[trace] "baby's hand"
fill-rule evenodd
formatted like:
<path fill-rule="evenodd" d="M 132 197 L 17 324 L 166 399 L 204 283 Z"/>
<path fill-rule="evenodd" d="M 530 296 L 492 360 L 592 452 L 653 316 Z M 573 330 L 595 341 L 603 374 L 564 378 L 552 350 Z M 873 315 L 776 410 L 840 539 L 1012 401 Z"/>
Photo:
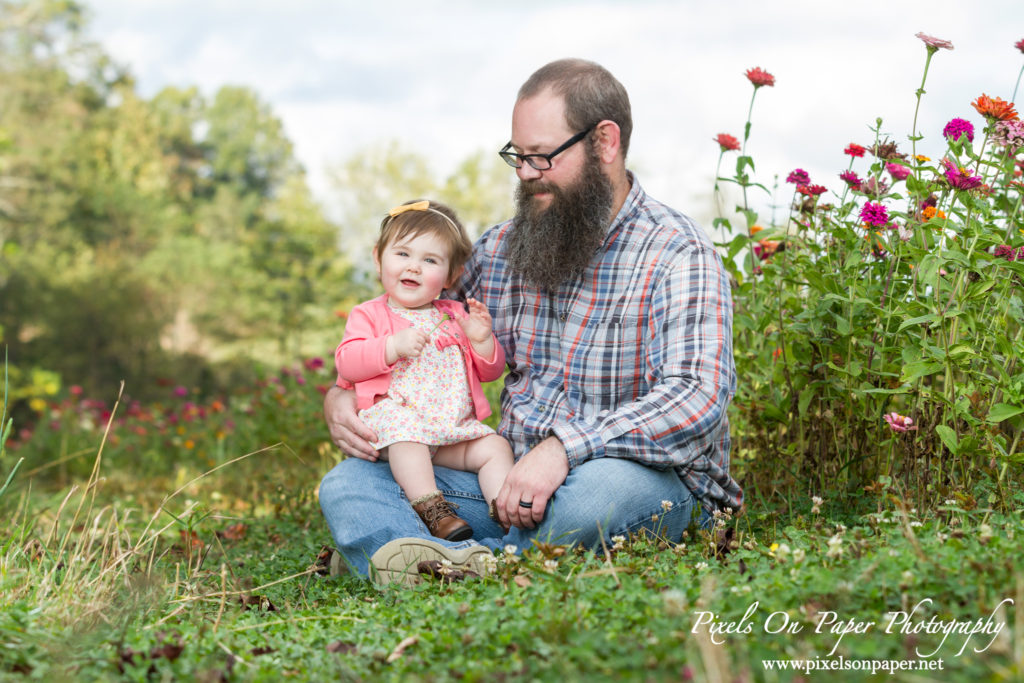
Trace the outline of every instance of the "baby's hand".
<path fill-rule="evenodd" d="M 428 335 L 423 331 L 413 327 L 409 327 L 402 330 L 389 337 L 387 343 L 388 350 L 394 352 L 395 360 L 399 358 L 417 358 L 429 340 Z"/>
<path fill-rule="evenodd" d="M 467 316 L 458 320 L 460 325 L 471 342 L 480 343 L 484 342 L 490 339 L 492 331 L 492 319 L 488 310 L 484 304 L 470 297 L 467 301 L 469 307 L 469 311 Z"/>

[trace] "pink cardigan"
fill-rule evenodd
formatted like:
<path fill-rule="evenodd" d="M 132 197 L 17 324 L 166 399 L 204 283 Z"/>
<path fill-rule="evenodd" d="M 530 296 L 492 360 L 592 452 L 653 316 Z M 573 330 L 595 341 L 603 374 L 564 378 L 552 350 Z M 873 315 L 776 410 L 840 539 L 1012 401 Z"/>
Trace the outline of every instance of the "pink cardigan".
<path fill-rule="evenodd" d="M 350 313 L 345 327 L 344 336 L 335 353 L 336 367 L 338 374 L 337 385 L 345 389 L 355 388 L 359 411 L 371 407 L 379 397 L 385 396 L 390 385 L 391 366 L 387 365 L 385 358 L 387 337 L 412 324 L 390 310 L 385 295 L 355 306 Z M 462 303 L 438 298 L 432 303 L 438 311 L 449 316 L 449 320 L 442 322 L 437 330 L 442 333 L 435 341 L 438 345 L 457 344 L 463 352 L 470 392 L 477 419 L 482 420 L 491 414 L 490 406 L 483 392 L 482 383 L 498 379 L 504 370 L 505 360 L 503 351 L 495 338 L 493 359 L 484 359 L 477 354 L 456 320 L 467 316 Z"/>

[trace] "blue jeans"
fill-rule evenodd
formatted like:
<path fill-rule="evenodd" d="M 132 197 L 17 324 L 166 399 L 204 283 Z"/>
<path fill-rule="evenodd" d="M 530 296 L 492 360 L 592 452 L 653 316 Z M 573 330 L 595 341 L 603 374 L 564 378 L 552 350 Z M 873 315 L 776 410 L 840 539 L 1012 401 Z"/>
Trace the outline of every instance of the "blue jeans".
<path fill-rule="evenodd" d="M 710 518 L 673 470 L 657 470 L 625 459 L 601 458 L 588 461 L 570 471 L 567 478 L 549 502 L 545 517 L 535 530 L 512 528 L 507 534 L 488 515 L 488 504 L 482 497 L 476 474 L 435 466 L 436 483 L 447 500 L 460 506 L 456 512 L 474 528 L 472 541 L 452 542 L 432 537 L 393 478 L 387 463 L 348 458 L 327 473 L 320 486 L 320 505 L 338 549 L 356 572 L 367 575 L 370 556 L 391 539 L 406 537 L 427 538 L 456 549 L 478 543 L 497 550 L 512 544 L 521 551 L 532 546 L 533 540 L 594 548 L 616 536 L 647 529 L 676 542 L 693 521 L 704 527 Z M 662 501 L 673 503 L 667 512 Z"/>

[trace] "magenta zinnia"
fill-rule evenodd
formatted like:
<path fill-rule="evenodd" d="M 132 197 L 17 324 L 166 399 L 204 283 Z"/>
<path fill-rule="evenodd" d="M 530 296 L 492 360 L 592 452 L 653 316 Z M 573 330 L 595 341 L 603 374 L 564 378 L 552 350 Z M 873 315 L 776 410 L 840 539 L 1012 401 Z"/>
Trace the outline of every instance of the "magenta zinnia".
<path fill-rule="evenodd" d="M 861 180 L 855 172 L 847 170 L 839 174 L 839 176 L 851 189 L 859 189 L 861 182 Z"/>
<path fill-rule="evenodd" d="M 954 49 L 953 45 L 950 41 L 941 39 L 920 32 L 914 35 L 924 42 L 931 51 L 937 51 L 939 48 L 952 50 Z"/>
<path fill-rule="evenodd" d="M 973 142 L 974 138 L 974 126 L 967 120 L 960 118 L 952 118 L 946 125 L 943 130 L 943 136 L 952 141 L 957 141 L 965 134 L 969 142 Z"/>
<path fill-rule="evenodd" d="M 809 174 L 804 169 L 796 168 L 786 177 L 786 182 L 799 185 L 806 184 L 810 182 Z"/>
<path fill-rule="evenodd" d="M 977 188 L 982 185 L 982 179 L 978 176 L 973 176 L 968 170 L 963 167 L 959 167 L 947 158 L 943 158 L 942 163 L 945 168 L 944 175 L 951 186 L 956 189 L 963 190 L 971 190 Z"/>
<path fill-rule="evenodd" d="M 860 219 L 865 223 L 871 226 L 878 227 L 884 227 L 888 222 L 889 218 L 887 210 L 881 203 L 866 202 L 860 213 Z"/>
<path fill-rule="evenodd" d="M 764 86 L 774 86 L 775 82 L 775 78 L 773 75 L 759 67 L 755 67 L 746 71 L 745 74 L 749 81 L 754 85 L 755 89 Z"/>
<path fill-rule="evenodd" d="M 735 151 L 740 149 L 740 144 L 737 138 L 731 135 L 723 133 L 719 133 L 714 139 L 720 146 L 722 151 Z"/>
<path fill-rule="evenodd" d="M 1020 247 L 1016 248 L 1010 245 L 999 245 L 995 247 L 994 254 L 997 257 L 1006 259 L 1008 261 L 1024 261 L 1024 247 Z"/>

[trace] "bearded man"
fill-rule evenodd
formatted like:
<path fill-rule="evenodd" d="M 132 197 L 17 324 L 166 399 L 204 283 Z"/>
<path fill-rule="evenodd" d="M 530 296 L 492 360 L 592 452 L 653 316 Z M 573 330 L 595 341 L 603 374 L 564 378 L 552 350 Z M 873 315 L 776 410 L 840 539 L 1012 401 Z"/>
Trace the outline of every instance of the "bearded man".
<path fill-rule="evenodd" d="M 511 139 L 499 154 L 519 175 L 516 217 L 487 231 L 475 245 L 473 257 L 449 297 L 475 298 L 487 304 L 508 363 L 498 432 L 512 444 L 517 460 L 494 503 L 483 499 L 474 473 L 434 468 L 439 488 L 476 531 L 472 541 L 452 542 L 432 538 L 371 445 L 376 436 L 357 418 L 352 393 L 336 386 L 325 397 L 325 417 L 332 438 L 349 456 L 325 476 L 320 489 L 321 506 L 339 550 L 333 563 L 385 581 L 416 582 L 419 572 L 439 563 L 483 573 L 496 549 L 532 547 L 534 541 L 597 547 L 615 537 L 648 530 L 676 542 L 691 524 L 706 525 L 716 509 L 741 507 L 742 491 L 729 474 L 729 427 L 726 411 L 736 385 L 731 338 L 732 307 L 728 281 L 720 257 L 701 228 L 684 215 L 648 197 L 625 163 L 633 123 L 627 91 L 606 69 L 589 61 L 572 59 L 553 62 L 536 71 L 520 89 L 513 112 Z"/>

